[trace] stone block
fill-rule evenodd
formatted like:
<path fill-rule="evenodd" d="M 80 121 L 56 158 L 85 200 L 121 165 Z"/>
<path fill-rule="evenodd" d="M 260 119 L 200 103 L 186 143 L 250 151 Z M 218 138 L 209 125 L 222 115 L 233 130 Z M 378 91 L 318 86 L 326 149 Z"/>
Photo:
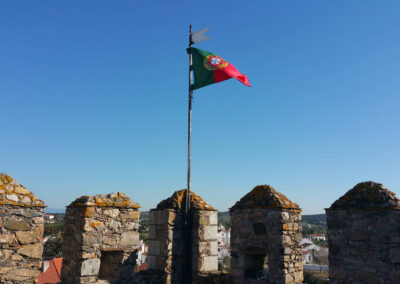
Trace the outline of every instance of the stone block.
<path fill-rule="evenodd" d="M 18 186 L 14 188 L 14 193 L 25 195 L 30 194 L 30 191 L 27 189 L 23 187 L 19 186 Z"/>
<path fill-rule="evenodd" d="M 195 227 L 199 226 L 216 225 L 218 224 L 217 213 L 217 211 L 208 211 L 203 210 L 199 211 L 195 211 L 192 215 L 192 220 L 193 224 Z"/>
<path fill-rule="evenodd" d="M 147 262 L 148 269 L 159 269 L 161 268 L 157 267 L 157 263 L 156 258 L 158 258 L 154 255 L 148 255 L 146 260 Z"/>
<path fill-rule="evenodd" d="M 17 252 L 22 255 L 34 258 L 40 259 L 42 256 L 43 250 L 43 246 L 39 243 L 35 243 L 37 244 L 27 245 L 21 245 Z"/>
<path fill-rule="evenodd" d="M 218 242 L 216 241 L 212 241 L 214 242 L 210 242 L 210 248 L 209 255 L 218 255 Z"/>
<path fill-rule="evenodd" d="M 397 248 L 391 248 L 390 251 L 390 262 L 393 263 L 400 263 L 400 247 L 395 247 Z"/>
<path fill-rule="evenodd" d="M 15 238 L 14 234 L 0 234 L 0 244 L 11 244 L 15 243 Z"/>
<path fill-rule="evenodd" d="M 0 277 L 3 273 L 4 274 L 13 269 L 15 267 L 0 267 Z"/>
<path fill-rule="evenodd" d="M 18 202 L 19 200 L 17 195 L 15 194 L 9 194 L 11 195 L 6 195 L 6 199 L 10 200 L 8 201 Z"/>
<path fill-rule="evenodd" d="M 134 211 L 129 211 L 128 214 L 128 219 L 133 220 L 139 220 L 140 216 L 140 211 L 136 211 L 136 210 Z"/>
<path fill-rule="evenodd" d="M 210 247 L 209 243 L 204 241 L 202 242 L 192 242 L 192 254 L 195 256 L 204 256 L 208 255 Z"/>
<path fill-rule="evenodd" d="M 157 225 L 158 223 L 158 214 L 159 210 L 150 210 L 149 215 L 149 225 Z"/>
<path fill-rule="evenodd" d="M 82 234 L 82 241 L 83 241 L 82 245 L 85 246 L 91 246 L 94 244 L 101 244 L 102 242 L 102 236 L 100 233 L 94 232 L 87 232 Z"/>
<path fill-rule="evenodd" d="M 96 258 L 92 259 L 88 259 L 83 261 L 81 265 L 81 269 L 80 274 L 82 276 L 91 276 L 98 275 L 100 267 L 100 259 Z"/>
<path fill-rule="evenodd" d="M 149 220 L 149 224 L 162 225 L 163 225 L 167 224 L 166 220 L 168 219 L 168 211 L 166 210 L 152 210 L 150 211 Z"/>
<path fill-rule="evenodd" d="M 393 283 L 400 283 L 400 269 L 395 269 L 397 270 L 392 271 L 391 276 L 391 281 L 393 281 Z"/>
<path fill-rule="evenodd" d="M 44 224 L 44 218 L 42 217 L 34 217 L 36 218 L 32 218 L 34 224 Z"/>
<path fill-rule="evenodd" d="M 42 225 L 38 227 L 34 230 L 35 231 L 29 232 L 17 231 L 16 234 L 17 239 L 20 244 L 29 244 L 37 242 L 39 242 L 43 236 L 43 227 Z"/>
<path fill-rule="evenodd" d="M 106 216 L 110 217 L 111 218 L 117 218 L 119 216 L 120 212 L 120 210 L 114 208 L 112 209 L 107 209 L 103 210 L 103 214 Z"/>
<path fill-rule="evenodd" d="M 218 257 L 216 256 L 204 256 L 206 257 L 202 257 L 202 266 L 200 267 L 200 271 L 213 271 L 218 270 Z"/>
<path fill-rule="evenodd" d="M 218 225 L 218 212 L 216 211 L 208 211 L 210 212 L 209 221 L 209 225 Z"/>
<path fill-rule="evenodd" d="M 30 230 L 30 225 L 27 221 L 19 219 L 11 218 L 9 218 L 5 221 L 4 226 L 5 228 L 9 230 L 16 231 L 26 231 Z"/>
<path fill-rule="evenodd" d="M 11 260 L 14 261 L 19 261 L 23 260 L 23 257 L 21 255 L 15 254 L 11 256 Z"/>
<path fill-rule="evenodd" d="M 25 281 L 29 283 L 33 283 L 33 281 L 37 278 L 40 273 L 40 271 L 39 270 L 25 269 L 17 269 L 13 270 L 10 270 L 4 277 L 5 280 L 12 281 Z"/>
<path fill-rule="evenodd" d="M 139 233 L 134 231 L 129 231 L 131 232 L 123 232 L 121 233 L 121 237 L 120 246 L 124 248 L 127 248 L 135 246 L 139 243 Z"/>
<path fill-rule="evenodd" d="M 148 235 L 148 239 L 151 240 L 152 240 L 156 239 L 157 231 L 157 226 L 155 225 L 149 225 Z"/>
<path fill-rule="evenodd" d="M 161 242 L 157 240 L 149 240 L 148 249 L 148 254 L 151 255 L 161 255 Z"/>
<path fill-rule="evenodd" d="M 197 234 L 194 235 L 194 237 L 198 236 L 199 239 L 204 240 L 215 240 L 217 239 L 218 231 L 217 226 L 202 226 L 197 229 Z"/>
<path fill-rule="evenodd" d="M 96 215 L 96 211 L 94 207 L 87 207 L 83 210 L 85 210 L 84 212 L 84 216 L 88 218 L 91 218 L 95 216 Z"/>
<path fill-rule="evenodd" d="M 158 224 L 161 225 L 174 224 L 175 219 L 176 215 L 176 213 L 172 210 L 161 210 L 163 211 L 159 211 L 158 218 Z"/>

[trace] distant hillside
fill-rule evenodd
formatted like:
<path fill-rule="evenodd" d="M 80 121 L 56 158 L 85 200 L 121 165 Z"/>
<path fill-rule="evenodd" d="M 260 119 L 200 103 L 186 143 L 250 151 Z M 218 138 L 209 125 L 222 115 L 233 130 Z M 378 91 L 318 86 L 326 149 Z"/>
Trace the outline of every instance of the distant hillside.
<path fill-rule="evenodd" d="M 64 208 L 45 208 L 45 213 L 65 213 L 66 209 Z"/>
<path fill-rule="evenodd" d="M 303 235 L 305 236 L 309 234 L 318 234 L 322 233 L 326 234 L 327 225 L 326 222 L 326 214 L 315 214 L 313 215 L 303 215 L 302 218 L 301 224 L 303 228 Z M 230 227 L 230 219 L 229 210 L 224 212 L 218 212 L 218 223 L 223 225 L 226 229 Z M 148 224 L 149 212 L 147 211 L 141 211 L 141 220 L 142 224 L 146 226 Z"/>
<path fill-rule="evenodd" d="M 312 225 L 316 225 L 325 226 L 327 225 L 326 220 L 326 215 L 324 214 L 317 214 L 313 215 L 303 215 L 302 218 L 302 223 L 306 223 Z"/>
<path fill-rule="evenodd" d="M 310 234 L 326 234 L 327 229 L 326 216 L 325 214 L 316 214 L 312 215 L 304 215 L 302 216 L 302 220 L 300 223 L 303 228 L 302 232 L 304 237 L 308 236 Z M 230 216 L 228 211 L 224 212 L 218 212 L 218 223 L 224 225 L 225 229 L 230 227 Z"/>
<path fill-rule="evenodd" d="M 229 211 L 225 211 L 227 212 L 218 212 L 218 224 L 222 224 L 225 228 L 230 228 L 230 218 Z"/>
<path fill-rule="evenodd" d="M 302 225 L 303 229 L 303 236 L 307 236 L 310 234 L 325 234 L 326 236 L 327 230 L 326 215 L 324 214 L 317 214 L 313 215 L 303 215 L 302 220 L 300 223 Z"/>

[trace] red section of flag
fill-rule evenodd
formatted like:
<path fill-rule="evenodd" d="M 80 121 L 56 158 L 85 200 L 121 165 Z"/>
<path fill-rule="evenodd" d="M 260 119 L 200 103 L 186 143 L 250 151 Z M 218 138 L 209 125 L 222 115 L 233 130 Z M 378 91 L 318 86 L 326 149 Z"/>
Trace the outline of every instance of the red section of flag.
<path fill-rule="evenodd" d="M 215 83 L 223 81 L 231 78 L 235 78 L 242 83 L 249 87 L 251 86 L 250 84 L 247 76 L 239 72 L 232 64 L 228 63 L 227 67 L 215 70 L 214 71 L 214 79 Z"/>

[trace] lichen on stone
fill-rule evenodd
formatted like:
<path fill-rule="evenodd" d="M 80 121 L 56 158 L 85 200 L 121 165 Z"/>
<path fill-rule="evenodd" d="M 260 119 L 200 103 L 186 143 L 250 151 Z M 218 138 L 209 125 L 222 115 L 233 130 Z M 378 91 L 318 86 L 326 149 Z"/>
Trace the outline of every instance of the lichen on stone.
<path fill-rule="evenodd" d="M 159 210 L 166 209 L 171 209 L 180 210 L 185 209 L 186 205 L 186 201 L 187 191 L 186 189 L 181 189 L 183 190 L 175 191 L 172 196 L 162 201 L 157 205 L 157 209 Z M 209 211 L 215 210 L 212 206 L 204 201 L 200 196 L 196 194 L 192 191 L 190 191 L 190 208 L 196 210 L 211 210 Z"/>
<path fill-rule="evenodd" d="M 244 209 L 263 208 L 272 208 L 283 209 L 281 208 L 290 209 L 300 209 L 298 205 L 290 200 L 284 195 L 276 191 L 275 189 L 268 185 L 257 185 L 253 190 L 248 193 L 237 202 L 230 210 Z"/>
<path fill-rule="evenodd" d="M 131 208 L 137 209 L 141 207 L 138 203 L 134 202 L 133 200 L 126 196 L 126 194 L 122 192 L 116 193 L 114 192 L 106 195 L 100 194 L 93 196 L 84 195 L 78 198 L 69 205 L 70 206 L 74 207 L 89 206 L 108 207 Z"/>
<path fill-rule="evenodd" d="M 371 181 L 366 181 L 358 184 L 351 189 L 344 195 L 334 202 L 329 209 L 400 209 L 400 200 L 396 197 L 394 193 L 390 191 L 381 184 Z"/>
<path fill-rule="evenodd" d="M 29 207 L 46 207 L 43 201 L 39 199 L 27 189 L 17 181 L 9 175 L 5 173 L 0 173 L 0 204 L 20 206 Z"/>

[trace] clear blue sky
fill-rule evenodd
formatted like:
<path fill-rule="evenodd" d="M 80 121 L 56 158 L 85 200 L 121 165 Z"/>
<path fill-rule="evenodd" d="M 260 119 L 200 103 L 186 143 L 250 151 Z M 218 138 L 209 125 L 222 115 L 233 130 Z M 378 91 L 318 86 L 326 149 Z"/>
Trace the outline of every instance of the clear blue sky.
<path fill-rule="evenodd" d="M 251 79 L 252 88 L 248 88 L 233 79 L 200 89 L 194 93 L 192 161 L 192 189 L 219 210 L 226 210 L 257 184 L 269 184 L 301 206 L 306 214 L 320 213 L 355 184 L 367 180 L 379 181 L 400 196 L 400 32 L 400 1 L 325 1 L 321 0 L 293 1 L 10 1 L 0 3 L 0 123 L 0 172 L 7 172 L 31 190 L 51 208 L 62 208 L 81 195 L 124 191 L 147 210 L 186 185 L 187 123 L 187 78 L 188 60 L 186 52 L 189 23 L 197 30 L 209 26 L 211 39 L 196 46 L 216 53 L 234 65 Z"/>

